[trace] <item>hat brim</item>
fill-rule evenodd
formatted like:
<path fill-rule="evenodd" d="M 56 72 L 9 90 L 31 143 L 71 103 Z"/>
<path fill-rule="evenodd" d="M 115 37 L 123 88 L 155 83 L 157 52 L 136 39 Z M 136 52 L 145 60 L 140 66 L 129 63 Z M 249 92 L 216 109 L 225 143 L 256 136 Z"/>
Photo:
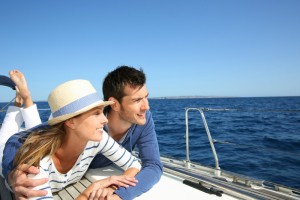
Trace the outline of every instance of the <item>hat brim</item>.
<path fill-rule="evenodd" d="M 71 118 L 88 111 L 92 109 L 101 106 L 105 106 L 103 107 L 110 105 L 114 103 L 113 101 L 103 101 L 101 100 L 83 108 L 84 109 L 79 110 L 76 112 L 64 115 L 54 118 L 49 119 L 48 122 L 49 125 L 52 126 L 59 123 Z"/>

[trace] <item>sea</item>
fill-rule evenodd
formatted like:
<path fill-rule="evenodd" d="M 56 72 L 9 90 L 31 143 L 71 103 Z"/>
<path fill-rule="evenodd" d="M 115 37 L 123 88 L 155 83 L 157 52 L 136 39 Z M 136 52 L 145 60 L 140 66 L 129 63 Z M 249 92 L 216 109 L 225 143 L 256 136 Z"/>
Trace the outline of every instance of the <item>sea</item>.
<path fill-rule="evenodd" d="M 300 189 L 300 97 L 242 97 L 237 98 L 150 98 L 149 100 L 152 113 L 156 128 L 157 137 L 161 154 L 169 157 L 186 160 L 186 122 L 185 117 L 187 108 L 200 108 L 204 110 L 204 115 L 210 132 L 213 139 L 221 170 L 229 171 L 260 180 L 264 180 L 294 188 Z M 188 113 L 189 129 L 189 157 L 192 162 L 199 163 L 206 166 L 215 167 L 215 161 L 201 117 L 200 113 L 196 110 L 190 110 Z M 38 106 L 42 121 L 47 121 L 50 112 L 47 102 L 36 102 Z M 1 123 L 6 112 L 0 112 L 0 123 Z M 0 103 L 0 108 L 4 107 L 5 103 Z"/>

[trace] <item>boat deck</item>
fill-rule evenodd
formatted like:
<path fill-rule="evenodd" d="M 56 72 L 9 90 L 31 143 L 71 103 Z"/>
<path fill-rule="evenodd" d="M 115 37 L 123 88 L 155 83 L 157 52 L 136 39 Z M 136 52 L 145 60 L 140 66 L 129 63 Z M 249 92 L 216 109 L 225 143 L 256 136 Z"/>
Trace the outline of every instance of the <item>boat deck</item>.
<path fill-rule="evenodd" d="M 72 200 L 79 196 L 79 194 L 85 190 L 91 183 L 87 178 L 83 177 L 80 181 L 74 184 L 67 186 L 65 189 L 54 194 L 53 193 L 54 199 L 55 200 Z"/>
<path fill-rule="evenodd" d="M 139 200 L 160 199 L 165 198 L 177 200 L 187 198 L 187 199 L 226 200 L 243 199 L 247 200 L 262 199 L 279 200 L 283 199 L 288 200 L 300 200 L 300 191 L 278 185 L 274 188 L 264 185 L 264 182 L 246 179 L 242 177 L 222 172 L 222 176 L 218 177 L 214 175 L 214 169 L 199 165 L 193 164 L 188 168 L 186 166 L 184 161 L 168 159 L 161 157 L 164 164 L 164 172 L 159 182 L 148 191 L 135 199 Z M 104 168 L 92 169 L 88 170 L 84 177 L 78 182 L 68 186 L 65 189 L 53 194 L 55 200 L 73 200 L 86 188 L 94 181 L 105 178 L 112 175 L 120 175 L 124 172 L 119 168 L 113 165 Z M 13 200 L 14 198 L 12 194 L 6 189 L 3 179 L 1 177 L 0 184 L 0 200 Z"/>
<path fill-rule="evenodd" d="M 231 200 L 238 199 L 223 193 L 222 197 L 215 195 L 203 192 L 190 186 L 183 184 L 183 179 L 177 177 L 173 175 L 165 172 L 160 181 L 151 189 L 147 192 L 134 199 L 140 200 L 159 199 L 165 198 L 176 199 L 185 199 L 183 198 L 191 199 L 195 199 L 195 197 L 202 199 L 212 200 L 217 199 Z M 121 175 L 122 171 L 117 168 L 113 166 L 108 166 L 108 167 L 96 169 L 92 169 L 88 171 L 83 179 L 79 182 L 69 186 L 63 190 L 59 192 L 54 195 L 54 199 L 58 200 L 62 199 L 63 200 L 71 200 L 77 197 L 88 185 L 97 180 L 105 178 L 112 175 Z"/>

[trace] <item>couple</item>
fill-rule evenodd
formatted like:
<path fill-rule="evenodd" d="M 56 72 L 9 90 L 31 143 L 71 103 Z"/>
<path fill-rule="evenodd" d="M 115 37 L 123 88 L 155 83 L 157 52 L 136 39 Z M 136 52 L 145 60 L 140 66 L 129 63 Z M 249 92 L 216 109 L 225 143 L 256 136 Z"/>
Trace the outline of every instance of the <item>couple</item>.
<path fill-rule="evenodd" d="M 121 177 L 114 177 L 101 184 L 111 185 L 114 184 L 122 187 L 118 187 L 113 196 L 116 199 L 132 199 L 140 195 L 150 189 L 159 180 L 162 173 L 162 165 L 159 158 L 159 153 L 153 120 L 149 111 L 149 106 L 147 98 L 148 94 L 145 83 L 146 80 L 143 72 L 127 66 L 122 66 L 109 73 L 106 77 L 103 83 L 103 89 L 104 99 L 115 102 L 104 111 L 106 118 L 103 114 L 103 107 L 111 102 L 103 102 L 95 105 L 91 103 L 86 104 L 84 112 L 80 109 L 76 114 L 72 113 L 68 115 L 53 112 L 56 106 L 60 107 L 60 101 L 51 107 L 53 118 L 49 120 L 49 125 L 59 123 L 61 127 L 54 126 L 58 129 L 69 130 L 69 132 L 76 134 L 76 148 L 85 148 L 81 141 L 88 140 L 99 140 L 105 135 L 102 131 L 102 126 L 108 132 L 110 136 L 121 144 L 125 148 L 130 151 L 137 145 L 142 163 L 142 169 L 135 177 L 138 181 L 129 178 Z M 9 182 L 19 199 L 29 197 L 46 195 L 45 191 L 35 191 L 28 188 L 30 188 L 43 184 L 49 180 L 41 179 L 33 180 L 27 179 L 26 174 L 36 174 L 38 169 L 33 167 L 28 168 L 23 162 L 19 162 L 21 165 L 10 173 L 12 161 L 4 164 L 3 172 L 8 168 L 4 175 L 8 176 Z M 74 166 L 80 160 L 75 158 L 69 158 L 64 164 L 64 159 L 61 159 L 66 152 L 59 151 L 62 146 L 71 144 L 63 142 L 56 147 L 58 151 L 46 153 L 54 155 L 51 162 L 58 163 L 55 167 L 60 169 L 63 174 L 68 176 L 68 170 Z M 112 163 L 108 159 L 101 154 L 97 154 L 88 168 L 102 167 Z M 93 122 L 98 121 L 97 126 L 85 125 L 83 124 L 90 116 L 94 116 Z M 49 97 L 49 105 L 54 104 L 51 99 L 56 95 L 61 95 L 60 91 L 56 88 Z M 64 141 L 69 141 L 68 134 L 63 134 Z M 81 90 L 73 90 L 76 94 L 81 92 Z M 20 155 L 15 158 L 20 161 Z M 24 104 L 26 108 L 26 99 L 24 99 Z M 78 151 L 77 158 L 81 156 Z M 138 167 L 133 171 L 137 173 Z M 25 153 L 20 153 L 23 158 Z M 129 170 L 133 168 L 130 164 Z M 79 84 L 76 88 L 80 87 L 81 84 Z M 107 124 L 107 118 L 110 123 Z M 43 132 L 49 132 L 47 129 Z M 58 94 L 54 94 L 56 90 Z M 96 148 L 94 151 L 100 150 Z M 97 194 L 93 193 L 95 195 L 99 194 L 99 190 Z M 85 100 L 92 100 L 87 98 Z M 50 162 L 48 158 L 46 161 Z M 130 186 L 137 185 L 134 187 Z"/>

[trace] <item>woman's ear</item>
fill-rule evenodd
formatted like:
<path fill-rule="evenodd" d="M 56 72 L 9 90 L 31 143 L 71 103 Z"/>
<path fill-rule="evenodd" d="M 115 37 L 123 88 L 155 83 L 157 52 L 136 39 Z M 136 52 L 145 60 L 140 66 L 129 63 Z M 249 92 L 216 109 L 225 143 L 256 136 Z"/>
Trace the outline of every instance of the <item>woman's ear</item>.
<path fill-rule="evenodd" d="M 75 124 L 73 119 L 72 118 L 65 121 L 65 125 L 71 129 L 75 129 Z"/>
<path fill-rule="evenodd" d="M 113 97 L 111 97 L 107 100 L 115 102 L 111 105 L 110 104 L 111 109 L 113 109 L 115 111 L 119 111 L 120 109 L 120 105 L 119 101 L 115 98 Z"/>

